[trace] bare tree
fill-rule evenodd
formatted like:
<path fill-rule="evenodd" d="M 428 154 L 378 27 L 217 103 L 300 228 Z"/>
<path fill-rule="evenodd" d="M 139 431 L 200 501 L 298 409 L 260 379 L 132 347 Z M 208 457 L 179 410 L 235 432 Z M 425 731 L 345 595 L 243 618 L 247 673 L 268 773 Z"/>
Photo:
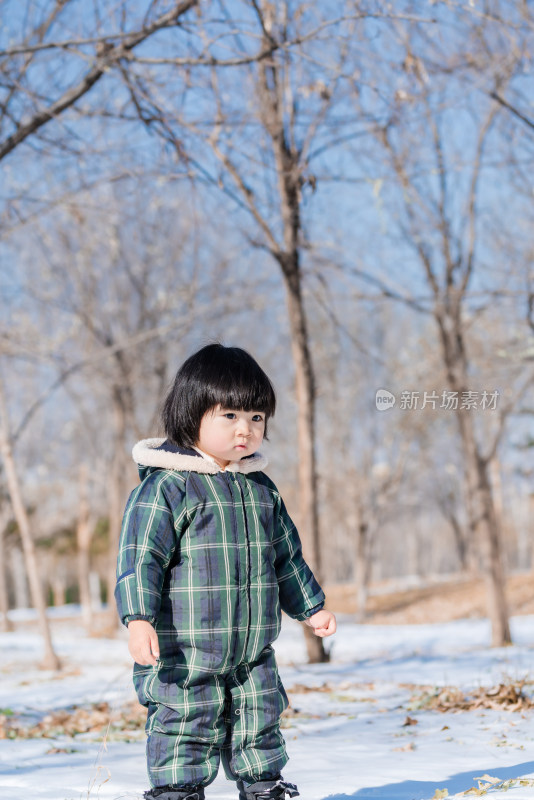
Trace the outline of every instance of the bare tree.
<path fill-rule="evenodd" d="M 33 603 L 38 615 L 39 628 L 44 641 L 44 658 L 42 664 L 45 669 L 59 669 L 60 663 L 53 647 L 49 623 L 46 614 L 46 607 L 33 539 L 28 516 L 24 502 L 20 479 L 18 475 L 12 448 L 10 424 L 8 414 L 8 409 L 3 385 L 0 380 L 0 452 L 2 456 L 7 485 L 14 516 L 17 522 L 23 546 L 27 572 Z"/>
<path fill-rule="evenodd" d="M 240 218 L 252 220 L 256 232 L 244 234 L 251 246 L 267 252 L 280 270 L 286 293 L 297 406 L 298 469 L 299 487 L 299 522 L 305 554 L 320 580 L 322 572 L 317 499 L 316 424 L 316 382 L 305 300 L 303 257 L 308 246 L 303 217 L 304 192 L 315 190 L 315 179 L 309 168 L 317 135 L 329 130 L 329 118 L 341 82 L 353 24 L 365 14 L 358 9 L 351 15 L 334 54 L 335 64 L 327 84 L 306 69 L 309 44 L 319 47 L 340 20 L 311 13 L 310 19 L 285 2 L 276 6 L 267 2 L 253 2 L 245 11 L 260 43 L 259 55 L 249 59 L 250 44 L 245 30 L 238 32 L 232 23 L 225 32 L 225 40 L 241 52 L 241 67 L 233 73 L 234 87 L 229 87 L 222 66 L 213 66 L 201 89 L 210 106 L 201 118 L 192 120 L 187 108 L 171 107 L 154 72 L 155 65 L 180 65 L 171 58 L 141 59 L 128 75 L 128 85 L 140 118 L 174 147 L 190 174 L 221 187 L 240 211 Z M 306 629 L 308 652 L 312 661 L 326 660 L 323 643 Z M 153 73 L 140 75 L 139 66 L 151 64 Z M 219 166 L 212 167 L 214 156 Z"/>
<path fill-rule="evenodd" d="M 462 142 L 445 125 L 452 98 L 457 103 L 462 79 L 455 83 L 453 76 L 459 53 L 454 49 L 448 58 L 443 54 L 425 50 L 426 41 L 406 26 L 398 24 L 395 28 L 397 40 L 404 48 L 402 71 L 374 128 L 376 139 L 386 160 L 383 176 L 388 188 L 386 204 L 390 211 L 400 247 L 407 246 L 418 262 L 429 292 L 426 305 L 435 320 L 448 388 L 459 401 L 454 414 L 461 440 L 472 512 L 471 525 L 481 531 L 480 541 L 484 549 L 488 597 L 488 611 L 492 624 L 493 644 L 500 645 L 510 642 L 510 634 L 502 558 L 501 534 L 489 473 L 489 466 L 501 439 L 505 421 L 511 407 L 510 402 L 502 402 L 491 437 L 478 438 L 472 406 L 465 400 L 470 397 L 472 365 L 469 354 L 468 291 L 479 260 L 481 226 L 480 211 L 485 162 L 498 109 L 497 103 L 487 101 L 472 88 L 469 97 L 476 107 L 476 119 L 471 116 L 470 135 Z M 500 63 L 501 83 L 505 83 L 518 63 L 513 48 Z M 489 36 L 485 29 L 477 27 L 470 45 L 478 34 L 482 41 Z M 459 146 L 463 149 L 462 167 L 458 169 Z M 522 388 L 516 387 L 516 400 L 530 380 Z M 471 60 L 477 62 L 477 54 L 471 50 Z M 357 105 L 362 104 L 362 97 L 358 96 Z M 488 52 L 482 49 L 481 60 Z"/>

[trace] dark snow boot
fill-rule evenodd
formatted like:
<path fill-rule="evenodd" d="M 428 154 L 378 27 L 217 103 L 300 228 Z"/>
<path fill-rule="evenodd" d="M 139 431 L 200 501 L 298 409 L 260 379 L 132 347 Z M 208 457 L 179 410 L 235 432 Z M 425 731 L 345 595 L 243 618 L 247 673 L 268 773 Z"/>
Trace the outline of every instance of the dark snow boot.
<path fill-rule="evenodd" d="M 280 775 L 278 778 L 256 782 L 248 785 L 241 780 L 236 781 L 239 791 L 239 800 L 285 800 L 286 794 L 292 798 L 300 795 L 295 785 L 284 781 Z"/>
<path fill-rule="evenodd" d="M 190 788 L 186 788 L 172 785 L 167 785 L 162 787 L 155 787 L 144 793 L 145 800 L 205 800 L 204 795 L 204 788 L 200 786 Z"/>

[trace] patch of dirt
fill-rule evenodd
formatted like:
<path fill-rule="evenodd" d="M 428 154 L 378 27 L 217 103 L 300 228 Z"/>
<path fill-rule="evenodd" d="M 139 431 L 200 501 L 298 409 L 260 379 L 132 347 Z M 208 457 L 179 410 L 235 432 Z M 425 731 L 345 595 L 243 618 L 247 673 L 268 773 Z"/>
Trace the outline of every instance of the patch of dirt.
<path fill-rule="evenodd" d="M 370 595 L 364 622 L 380 624 L 420 624 L 434 622 L 445 622 L 465 618 L 481 618 L 487 616 L 486 605 L 486 590 L 484 578 L 479 577 L 459 577 L 449 581 L 403 590 L 387 592 L 380 586 L 380 593 Z M 534 577 L 531 573 L 511 576 L 507 581 L 507 596 L 511 615 L 534 614 Z M 357 608 L 355 584 L 339 584 L 326 586 L 327 604 L 329 609 L 335 612 L 356 615 Z"/>

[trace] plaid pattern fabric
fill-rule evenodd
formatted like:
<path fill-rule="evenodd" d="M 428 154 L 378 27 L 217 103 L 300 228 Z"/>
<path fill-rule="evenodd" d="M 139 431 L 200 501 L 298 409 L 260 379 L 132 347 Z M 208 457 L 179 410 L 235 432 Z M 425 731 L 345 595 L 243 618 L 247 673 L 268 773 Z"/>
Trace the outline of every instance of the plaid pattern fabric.
<path fill-rule="evenodd" d="M 188 663 L 192 678 L 216 672 L 222 673 L 243 662 L 253 662 L 279 634 L 281 618 L 280 608 L 296 619 L 305 619 L 309 610 L 324 602 L 324 595 L 303 558 L 298 534 L 273 483 L 261 472 L 245 474 L 222 471 L 214 475 L 168 470 L 151 470 L 131 496 L 125 512 L 119 550 L 116 598 L 120 616 L 124 620 L 133 615 L 154 621 L 158 634 L 162 659 L 166 662 Z"/>
<path fill-rule="evenodd" d="M 190 470 L 147 468 L 141 470 L 142 481 L 129 498 L 123 520 L 117 568 L 116 602 L 122 621 L 140 617 L 151 621 L 157 630 L 161 654 L 157 667 L 134 666 L 134 679 L 141 702 L 148 706 L 148 757 L 150 778 L 159 786 L 169 784 L 194 785 L 199 774 L 206 785 L 215 777 L 220 749 L 227 775 L 253 781 L 280 770 L 287 757 L 277 722 L 285 702 L 270 645 L 280 633 L 281 610 L 301 621 L 324 603 L 324 594 L 303 558 L 299 537 L 274 484 L 263 472 L 218 471 L 212 475 Z M 237 697 L 248 710 L 240 715 L 230 711 Z"/>
<path fill-rule="evenodd" d="M 277 776 L 287 762 L 285 744 L 279 728 L 279 718 L 288 701 L 279 679 L 273 651 L 269 646 L 255 663 L 241 665 L 225 675 L 214 674 L 196 683 L 187 682 L 187 669 L 181 670 L 182 678 L 177 671 L 160 666 L 154 670 L 145 667 L 137 671 L 135 681 L 140 701 L 148 706 L 147 731 L 147 759 L 150 781 L 153 786 L 172 784 L 183 786 L 208 785 L 216 778 L 220 759 L 228 779 L 252 782 Z"/>

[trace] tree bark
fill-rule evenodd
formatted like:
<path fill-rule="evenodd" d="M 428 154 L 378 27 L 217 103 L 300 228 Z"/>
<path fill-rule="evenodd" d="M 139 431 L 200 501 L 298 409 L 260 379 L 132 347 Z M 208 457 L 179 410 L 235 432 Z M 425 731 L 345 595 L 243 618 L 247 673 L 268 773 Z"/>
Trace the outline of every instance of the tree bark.
<path fill-rule="evenodd" d="M 87 631 L 91 631 L 93 622 L 90 585 L 89 581 L 90 569 L 90 555 L 89 551 L 91 539 L 90 517 L 88 495 L 88 470 L 86 464 L 81 464 L 79 470 L 79 498 L 77 528 L 77 566 L 79 591 L 83 625 Z"/>
<path fill-rule="evenodd" d="M 50 582 L 52 591 L 53 601 L 53 606 L 57 608 L 66 605 L 66 599 L 67 585 L 66 576 L 63 569 L 59 572 L 57 570 L 58 566 L 56 562 L 56 568 Z"/>
<path fill-rule="evenodd" d="M 356 555 L 355 562 L 355 577 L 356 583 L 357 605 L 356 613 L 355 617 L 357 622 L 361 623 L 365 620 L 368 596 L 368 585 L 366 579 L 367 570 L 366 559 L 366 541 L 368 533 L 368 525 L 362 518 L 357 525 Z"/>
<path fill-rule="evenodd" d="M 480 530 L 485 564 L 485 576 L 488 606 L 488 613 L 492 627 L 492 646 L 503 646 L 511 643 L 508 605 L 506 595 L 500 526 L 495 507 L 489 475 L 489 462 L 482 454 L 476 438 L 470 410 L 461 406 L 461 400 L 456 413 L 468 478 L 468 490 L 472 498 L 475 526 Z M 461 314 L 461 309 L 457 306 L 448 311 L 438 306 L 435 314 L 439 329 L 449 384 L 461 399 L 462 392 L 468 391 L 467 370 L 467 363 Z"/>
<path fill-rule="evenodd" d="M 357 603 L 356 615 L 355 617 L 357 622 L 361 623 L 365 621 L 367 614 L 367 606 L 369 595 L 369 589 L 371 574 L 371 543 L 373 534 L 377 528 L 377 523 L 375 515 L 372 512 L 368 513 L 360 505 L 359 512 L 359 516 L 356 528 L 355 576 Z"/>
<path fill-rule="evenodd" d="M 309 346 L 305 312 L 301 290 L 298 251 L 294 250 L 289 259 L 282 259 L 286 287 L 293 359 L 295 367 L 295 378 L 297 407 L 299 506 L 299 527 L 302 533 L 304 555 L 320 584 L 322 579 L 317 498 L 317 475 L 315 441 L 315 382 L 313 366 Z M 309 626 L 304 626 L 305 637 L 309 661 L 313 663 L 323 663 L 329 660 L 321 639 L 315 635 Z"/>
<path fill-rule="evenodd" d="M 301 218 L 300 214 L 301 192 L 301 168 L 299 151 L 291 145 L 285 127 L 279 68 L 274 59 L 267 59 L 259 64 L 259 95 L 263 122 L 271 140 L 276 168 L 283 233 L 283 247 L 270 249 L 281 268 L 285 284 L 293 361 L 295 369 L 295 383 L 297 407 L 299 507 L 304 554 L 318 581 L 322 579 L 317 494 L 315 377 L 309 342 L 309 335 L 302 289 L 302 275 L 300 257 Z M 328 660 L 322 641 L 309 627 L 304 626 L 309 662 L 324 662 Z M 271 24 L 268 14 L 265 18 L 266 32 Z M 263 41 L 266 48 L 270 43 L 268 37 Z"/>
<path fill-rule="evenodd" d="M 509 615 L 503 562 L 501 528 L 495 509 L 494 500 L 488 473 L 488 461 L 479 456 L 477 462 L 478 491 L 480 498 L 482 524 L 485 535 L 487 570 L 485 574 L 489 614 L 492 625 L 492 645 L 498 647 L 512 643 L 509 621 Z"/>
<path fill-rule="evenodd" d="M 14 545 L 11 549 L 9 557 L 10 565 L 10 570 L 13 584 L 14 598 L 14 606 L 16 609 L 21 608 L 26 608 L 30 605 L 31 601 L 29 593 L 27 577 L 24 559 L 24 555 L 21 549 L 18 545 Z"/>
<path fill-rule="evenodd" d="M 22 490 L 13 455 L 9 434 L 9 422 L 7 414 L 7 405 L 1 383 L 0 384 L 0 451 L 3 459 L 7 485 L 15 519 L 19 528 L 23 549 L 33 605 L 37 612 L 40 632 L 43 638 L 44 646 L 44 658 L 42 664 L 43 668 L 56 670 L 60 669 L 60 662 L 53 648 L 49 623 L 46 614 L 46 607 L 37 562 L 35 547 L 31 533 L 28 515 L 22 499 Z"/>
<path fill-rule="evenodd" d="M 299 463 L 298 467 L 300 523 L 306 537 L 306 557 L 318 580 L 321 580 L 321 566 L 317 498 L 317 478 L 315 445 L 316 431 L 315 396 L 315 382 L 313 366 L 309 347 L 306 320 L 300 284 L 300 276 L 297 264 L 293 272 L 285 271 L 292 349 L 292 354 L 295 367 L 295 380 L 296 398 L 298 410 L 297 421 Z"/>
<path fill-rule="evenodd" d="M 9 604 L 8 599 L 6 576 L 6 558 L 5 535 L 5 530 L 4 519 L 0 518 L 0 631 L 4 632 L 8 632 L 12 630 L 12 624 L 8 617 Z"/>
<path fill-rule="evenodd" d="M 111 463 L 108 490 L 109 538 L 107 589 L 107 626 L 110 630 L 116 628 L 118 624 L 118 619 L 115 608 L 114 593 L 116 582 L 116 567 L 122 515 L 124 508 L 125 462 L 124 454 L 127 425 L 127 408 L 121 388 L 116 386 L 113 391 L 113 410 L 115 434 L 114 439 L 114 446 Z"/>

